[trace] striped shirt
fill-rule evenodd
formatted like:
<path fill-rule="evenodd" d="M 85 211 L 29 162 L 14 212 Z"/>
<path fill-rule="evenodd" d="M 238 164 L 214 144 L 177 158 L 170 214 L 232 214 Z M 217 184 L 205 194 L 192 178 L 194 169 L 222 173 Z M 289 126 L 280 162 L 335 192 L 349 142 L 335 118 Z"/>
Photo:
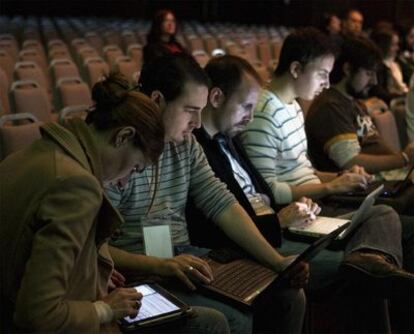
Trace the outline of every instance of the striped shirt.
<path fill-rule="evenodd" d="M 272 190 L 274 196 L 277 203 L 282 204 L 289 203 L 293 200 L 290 185 L 299 185 L 307 183 L 320 183 L 319 179 L 316 175 L 313 167 L 307 156 L 307 141 L 304 126 L 304 120 L 303 113 L 299 105 L 296 101 L 291 104 L 285 104 L 274 94 L 267 90 L 262 90 L 255 110 L 254 119 L 241 134 L 241 140 L 248 155 L 252 162 L 268 183 Z"/>
<path fill-rule="evenodd" d="M 107 193 L 114 206 L 118 208 L 125 220 L 121 228 L 119 237 L 111 241 L 111 245 L 136 253 L 144 253 L 142 233 L 142 226 L 161 223 L 170 225 L 172 236 L 173 245 L 190 245 L 185 216 L 185 208 L 187 200 L 187 196 L 191 196 L 197 206 L 202 210 L 205 215 L 214 221 L 222 212 L 236 201 L 234 197 L 227 189 L 226 185 L 216 178 L 208 163 L 203 150 L 192 135 L 189 139 L 179 144 L 167 143 L 159 162 L 159 179 L 155 197 L 152 207 L 150 208 L 155 186 L 154 181 L 156 166 L 148 167 L 140 173 L 133 173 L 124 189 L 117 186 L 106 187 Z"/>

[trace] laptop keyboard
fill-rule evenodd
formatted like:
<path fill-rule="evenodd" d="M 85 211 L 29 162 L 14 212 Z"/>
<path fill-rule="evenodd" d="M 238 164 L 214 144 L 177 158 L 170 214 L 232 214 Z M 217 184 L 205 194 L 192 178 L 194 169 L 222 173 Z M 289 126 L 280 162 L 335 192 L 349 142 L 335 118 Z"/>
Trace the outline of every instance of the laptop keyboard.
<path fill-rule="evenodd" d="M 215 279 L 210 285 L 211 287 L 232 295 L 246 302 L 252 299 L 262 291 L 274 280 L 277 275 L 271 270 L 250 260 L 242 259 L 225 264 L 218 263 L 206 257 L 205 259 L 211 267 L 213 271 Z"/>

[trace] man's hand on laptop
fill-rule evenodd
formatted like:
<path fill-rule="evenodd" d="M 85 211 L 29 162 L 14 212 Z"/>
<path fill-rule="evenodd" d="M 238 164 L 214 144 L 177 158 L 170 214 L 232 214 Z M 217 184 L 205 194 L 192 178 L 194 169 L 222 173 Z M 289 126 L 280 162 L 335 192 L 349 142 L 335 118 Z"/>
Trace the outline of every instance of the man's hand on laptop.
<path fill-rule="evenodd" d="M 299 201 L 290 204 L 278 212 L 278 216 L 279 222 L 282 228 L 286 228 L 290 226 L 299 226 L 307 225 L 311 223 L 315 220 L 317 215 L 320 213 L 321 209 L 318 204 L 314 202 L 310 199 L 303 196 Z"/>
<path fill-rule="evenodd" d="M 343 173 L 352 173 L 364 176 L 368 181 L 368 182 L 372 182 L 374 180 L 375 176 L 366 172 L 365 168 L 362 166 L 357 165 L 353 165 L 350 170 L 344 170 Z"/>
<path fill-rule="evenodd" d="M 300 262 L 291 269 L 290 269 L 287 277 L 287 281 L 292 288 L 302 288 L 308 283 L 309 277 L 309 264 L 305 262 Z M 296 259 L 297 255 L 290 255 L 292 256 L 287 256 L 283 258 L 282 263 L 282 270 L 289 266 L 292 262 Z"/>
<path fill-rule="evenodd" d="M 175 277 L 182 281 L 186 286 L 192 290 L 196 290 L 196 287 L 192 281 L 199 282 L 203 284 L 208 284 L 212 282 L 213 278 L 213 274 L 211 269 L 207 262 L 198 257 L 192 255 L 186 254 L 182 254 L 171 258 L 163 259 L 160 266 L 158 267 L 157 274 L 164 277 Z"/>
<path fill-rule="evenodd" d="M 367 176 L 351 172 L 352 171 L 346 171 L 328 183 L 327 184 L 327 189 L 330 194 L 337 194 L 349 192 L 353 190 L 360 189 L 365 189 L 371 180 L 371 176 L 367 177 Z"/>

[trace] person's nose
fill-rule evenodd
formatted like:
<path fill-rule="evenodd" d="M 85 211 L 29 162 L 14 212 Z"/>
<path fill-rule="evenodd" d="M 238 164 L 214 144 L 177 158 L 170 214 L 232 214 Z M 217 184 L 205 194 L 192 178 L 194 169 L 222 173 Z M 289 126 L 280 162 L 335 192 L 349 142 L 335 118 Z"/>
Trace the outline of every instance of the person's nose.
<path fill-rule="evenodd" d="M 194 115 L 191 121 L 191 125 L 198 129 L 199 128 L 201 127 L 201 113 L 199 112 L 195 113 L 194 114 Z"/>

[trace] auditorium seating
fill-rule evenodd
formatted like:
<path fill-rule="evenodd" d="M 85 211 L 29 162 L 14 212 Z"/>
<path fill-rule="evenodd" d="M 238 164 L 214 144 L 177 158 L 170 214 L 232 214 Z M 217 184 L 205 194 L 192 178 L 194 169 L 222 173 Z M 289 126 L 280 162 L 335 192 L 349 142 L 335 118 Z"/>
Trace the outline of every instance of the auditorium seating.
<path fill-rule="evenodd" d="M 0 161 L 10 154 L 15 152 L 27 146 L 40 137 L 39 127 L 42 123 L 37 120 L 38 119 L 31 114 L 24 113 L 26 114 L 11 114 L 0 117 Z M 18 124 L 23 121 L 30 121 L 31 123 Z"/>
<path fill-rule="evenodd" d="M 10 105 L 12 113 L 31 113 L 39 120 L 45 122 L 53 121 L 54 119 L 52 115 L 52 106 L 50 103 L 46 90 L 34 80 L 21 80 L 13 82 L 10 91 Z"/>

